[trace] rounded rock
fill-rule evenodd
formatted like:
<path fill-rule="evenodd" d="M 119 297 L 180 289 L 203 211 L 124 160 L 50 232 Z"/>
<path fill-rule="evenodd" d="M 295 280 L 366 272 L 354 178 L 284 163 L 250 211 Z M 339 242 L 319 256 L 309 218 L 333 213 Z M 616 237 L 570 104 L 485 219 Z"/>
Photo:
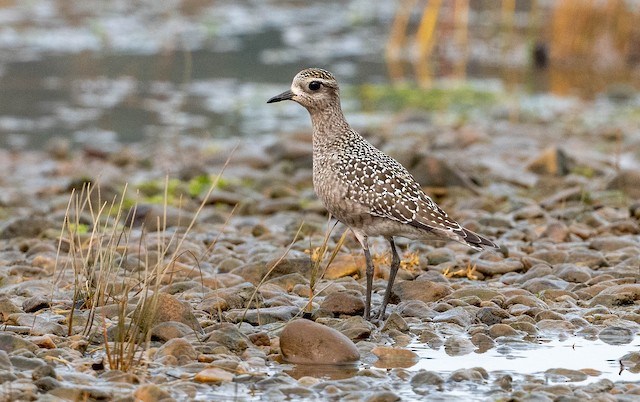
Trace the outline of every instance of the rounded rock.
<path fill-rule="evenodd" d="M 346 336 L 336 330 L 309 320 L 297 319 L 287 324 L 280 335 L 280 347 L 282 355 L 285 361 L 296 364 L 349 364 L 357 362 L 360 358 L 360 354 L 354 343 Z"/>
<path fill-rule="evenodd" d="M 320 308 L 336 315 L 362 315 L 364 311 L 365 306 L 361 296 L 355 295 L 347 291 L 328 294 L 320 305 Z"/>

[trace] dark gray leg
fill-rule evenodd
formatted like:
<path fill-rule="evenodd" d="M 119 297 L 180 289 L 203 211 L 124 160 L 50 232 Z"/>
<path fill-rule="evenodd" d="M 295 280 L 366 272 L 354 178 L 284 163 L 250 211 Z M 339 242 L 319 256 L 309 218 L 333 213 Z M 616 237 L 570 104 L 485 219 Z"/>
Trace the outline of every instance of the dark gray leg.
<path fill-rule="evenodd" d="M 364 316 L 365 320 L 370 320 L 371 304 L 372 289 L 373 281 L 374 267 L 369 250 L 367 237 L 364 237 L 361 241 L 366 261 L 366 292 Z"/>
<path fill-rule="evenodd" d="M 378 319 L 383 320 L 385 316 L 386 307 L 388 303 L 391 293 L 394 281 L 398 270 L 400 265 L 400 258 L 397 252 L 393 238 L 393 237 L 388 238 L 388 239 L 392 253 L 392 259 L 390 269 L 389 277 L 387 286 L 383 300 L 378 317 Z"/>

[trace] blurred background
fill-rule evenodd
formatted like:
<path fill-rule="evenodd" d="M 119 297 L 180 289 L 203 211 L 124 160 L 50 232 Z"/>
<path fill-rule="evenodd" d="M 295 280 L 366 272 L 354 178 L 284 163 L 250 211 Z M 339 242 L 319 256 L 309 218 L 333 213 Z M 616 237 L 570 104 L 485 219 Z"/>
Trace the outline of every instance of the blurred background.
<path fill-rule="evenodd" d="M 343 102 L 351 123 L 358 127 L 373 126 L 405 108 L 445 109 L 461 103 L 473 107 L 498 94 L 529 96 L 545 95 L 541 107 L 563 99 L 634 98 L 640 85 L 640 2 L 631 0 L 498 1 L 467 0 L 435 1 L 406 0 L 386 1 L 356 0 L 345 1 L 205 0 L 165 1 L 93 0 L 0 0 L 0 146 L 17 150 L 43 148 L 51 139 L 68 141 L 71 146 L 88 148 L 182 135 L 218 137 L 243 136 L 309 129 L 308 116 L 295 105 L 267 106 L 266 99 L 288 88 L 293 75 L 308 66 L 325 67 L 336 74 L 343 87 Z M 458 97 L 446 97 L 450 88 Z"/>

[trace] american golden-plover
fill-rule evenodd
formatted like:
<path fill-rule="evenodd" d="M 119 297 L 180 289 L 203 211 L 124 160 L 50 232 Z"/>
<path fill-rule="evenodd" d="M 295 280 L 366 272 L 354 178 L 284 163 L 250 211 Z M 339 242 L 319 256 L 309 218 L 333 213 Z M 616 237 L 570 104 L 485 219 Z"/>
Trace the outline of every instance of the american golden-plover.
<path fill-rule="evenodd" d="M 408 171 L 398 162 L 376 148 L 349 126 L 342 112 L 339 95 L 339 86 L 333 74 L 323 69 L 311 68 L 299 72 L 294 78 L 290 89 L 270 99 L 266 103 L 292 100 L 305 107 L 310 114 L 313 130 L 313 183 L 316 194 L 333 217 L 350 227 L 363 249 L 366 261 L 366 296 L 364 317 L 370 320 L 372 287 L 374 268 L 368 245 L 368 236 L 384 236 L 389 242 L 392 254 L 392 259 L 388 282 L 378 318 L 383 319 L 396 274 L 400 265 L 400 259 L 394 243 L 395 236 L 417 239 L 448 239 L 457 241 L 479 250 L 486 247 L 498 248 L 493 242 L 463 227 L 452 219 L 426 194 Z"/>

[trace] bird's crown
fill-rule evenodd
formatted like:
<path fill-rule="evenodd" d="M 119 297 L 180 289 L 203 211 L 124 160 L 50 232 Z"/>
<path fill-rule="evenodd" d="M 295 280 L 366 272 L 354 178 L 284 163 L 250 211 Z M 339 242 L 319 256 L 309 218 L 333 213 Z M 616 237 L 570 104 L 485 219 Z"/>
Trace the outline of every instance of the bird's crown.
<path fill-rule="evenodd" d="M 310 68 L 300 71 L 297 76 L 301 79 L 310 78 L 315 78 L 327 80 L 336 80 L 332 73 L 326 70 L 319 68 Z"/>

